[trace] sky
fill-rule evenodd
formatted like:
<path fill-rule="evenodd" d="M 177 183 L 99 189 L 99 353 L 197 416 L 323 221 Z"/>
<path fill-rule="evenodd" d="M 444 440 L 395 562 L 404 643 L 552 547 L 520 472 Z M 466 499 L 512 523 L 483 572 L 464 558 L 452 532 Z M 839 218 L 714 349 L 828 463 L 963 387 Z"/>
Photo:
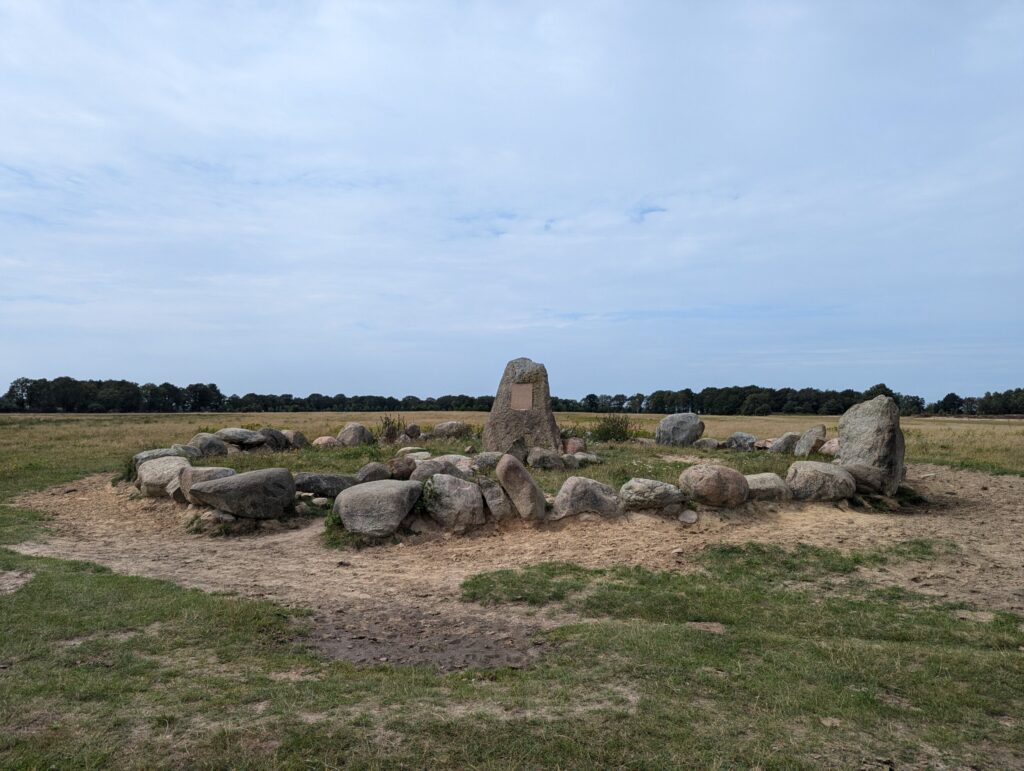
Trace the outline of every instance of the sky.
<path fill-rule="evenodd" d="M 741 385 L 864 389 L 878 382 L 928 398 L 1024 387 L 1024 2 L 515 2 L 67 2 L 0 0 L 0 390 L 17 377 L 123 378 L 139 382 L 215 382 L 227 393 L 492 394 L 507 360 L 524 355 L 547 364 L 553 393 L 563 396 Z"/>

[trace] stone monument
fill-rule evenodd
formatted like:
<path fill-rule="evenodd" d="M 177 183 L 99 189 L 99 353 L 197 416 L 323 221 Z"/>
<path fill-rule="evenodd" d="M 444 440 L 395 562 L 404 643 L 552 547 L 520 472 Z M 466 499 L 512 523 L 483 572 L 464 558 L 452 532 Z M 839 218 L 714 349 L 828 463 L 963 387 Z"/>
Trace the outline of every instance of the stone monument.
<path fill-rule="evenodd" d="M 561 452 L 561 437 L 551 408 L 548 376 L 545 366 L 524 357 L 508 362 L 503 375 L 484 431 L 483 442 L 486 450 L 525 456 L 526 451 L 533 447 L 540 447 Z"/>

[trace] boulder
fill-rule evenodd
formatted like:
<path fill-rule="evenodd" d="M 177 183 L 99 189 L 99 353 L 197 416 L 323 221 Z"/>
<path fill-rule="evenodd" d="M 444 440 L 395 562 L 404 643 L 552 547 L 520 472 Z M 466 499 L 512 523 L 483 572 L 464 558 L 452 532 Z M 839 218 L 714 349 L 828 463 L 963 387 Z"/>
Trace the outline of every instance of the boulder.
<path fill-rule="evenodd" d="M 463 472 L 453 461 L 441 458 L 431 458 L 431 459 L 420 461 L 410 476 L 410 481 L 424 482 L 428 479 L 436 474 L 443 474 L 465 478 L 471 475 Z"/>
<path fill-rule="evenodd" d="M 786 483 L 792 491 L 794 499 L 801 500 L 834 501 L 848 498 L 856 492 L 856 481 L 844 468 L 828 463 L 809 461 L 799 461 L 792 464 L 787 472 Z"/>
<path fill-rule="evenodd" d="M 407 456 L 398 456 L 387 461 L 387 467 L 390 474 L 390 478 L 400 480 L 409 480 L 416 467 L 416 460 Z"/>
<path fill-rule="evenodd" d="M 274 519 L 283 516 L 294 504 L 296 488 L 292 475 L 287 468 L 267 468 L 194 483 L 190 487 L 190 496 L 207 505 L 246 519 Z"/>
<path fill-rule="evenodd" d="M 882 395 L 852 407 L 839 419 L 839 452 L 835 462 L 842 466 L 855 478 L 858 489 L 863 492 L 893 495 L 903 480 L 905 473 L 904 458 L 905 446 L 903 433 L 900 427 L 899 407 L 891 397 Z"/>
<path fill-rule="evenodd" d="M 436 474 L 430 478 L 424 489 L 424 507 L 432 519 L 448 531 L 461 532 L 474 525 L 483 524 L 485 520 L 484 511 L 484 501 L 480 488 L 474 483 L 455 476 L 444 474 Z"/>
<path fill-rule="evenodd" d="M 191 486 L 196 483 L 236 475 L 235 469 L 220 467 L 189 467 L 180 469 L 178 480 L 180 489 L 186 501 L 192 504 L 201 505 L 201 501 L 191 495 Z"/>
<path fill-rule="evenodd" d="M 204 457 L 226 455 L 228 452 L 228 444 L 213 434 L 204 432 L 198 433 L 189 440 L 188 444 L 198 448 Z"/>
<path fill-rule="evenodd" d="M 337 440 L 344 446 L 348 447 L 365 445 L 369 445 L 375 442 L 373 435 L 366 427 L 358 423 L 350 422 L 341 430 L 337 436 Z"/>
<path fill-rule="evenodd" d="M 259 429 L 258 433 L 266 438 L 264 445 L 275 451 L 282 451 L 290 449 L 291 445 L 286 435 L 281 431 L 267 427 Z"/>
<path fill-rule="evenodd" d="M 546 366 L 523 357 L 507 362 L 482 436 L 485 450 L 512 454 L 521 459 L 525 456 L 519 448 L 539 447 L 554 451 L 562 450 L 562 440 L 551 406 L 550 388 Z"/>
<path fill-rule="evenodd" d="M 238 427 L 228 427 L 215 432 L 214 436 L 229 444 L 232 444 L 241 448 L 249 448 L 261 446 L 266 443 L 266 437 L 258 432 Z"/>
<path fill-rule="evenodd" d="M 699 464 L 686 469 L 680 475 L 679 487 L 688 498 L 707 505 L 727 508 L 739 506 L 745 502 L 749 492 L 746 478 L 739 472 L 726 466 L 706 464 Z"/>
<path fill-rule="evenodd" d="M 834 457 L 838 455 L 840 444 L 838 437 L 827 440 L 817 451 L 819 454 Z"/>
<path fill-rule="evenodd" d="M 449 439 L 456 438 L 462 438 L 468 436 L 472 433 L 472 429 L 466 422 L 455 420 L 443 422 L 435 426 L 432 433 L 435 438 Z"/>
<path fill-rule="evenodd" d="M 181 449 L 181 444 L 175 448 L 161 448 L 153 449 L 141 452 L 133 456 L 132 463 L 133 470 L 137 473 L 140 466 L 149 461 L 161 458 L 168 457 L 188 458 L 189 456 L 187 452 Z"/>
<path fill-rule="evenodd" d="M 502 453 L 486 451 L 477 454 L 471 459 L 477 471 L 486 471 L 495 468 L 502 457 Z"/>
<path fill-rule="evenodd" d="M 321 436 L 313 440 L 312 445 L 319 448 L 326 447 L 339 447 L 343 445 L 335 437 L 329 436 Z"/>
<path fill-rule="evenodd" d="M 755 442 L 754 447 L 755 450 L 770 450 L 772 446 L 776 440 L 775 438 L 767 438 L 765 439 L 760 439 Z"/>
<path fill-rule="evenodd" d="M 416 424 L 410 424 L 406 426 L 404 431 L 405 435 L 412 439 L 418 438 L 421 434 L 421 428 Z"/>
<path fill-rule="evenodd" d="M 791 491 L 786 483 L 777 473 L 760 473 L 746 476 L 749 492 L 748 496 L 750 500 L 763 501 L 773 501 L 778 502 L 790 500 L 793 496 Z"/>
<path fill-rule="evenodd" d="M 292 449 L 302 449 L 308 447 L 310 443 L 307 437 L 302 432 L 294 430 L 283 430 L 280 432 L 284 435 Z"/>
<path fill-rule="evenodd" d="M 182 452 L 182 456 L 190 459 L 194 459 L 202 457 L 202 451 L 196 446 L 189 444 L 173 444 L 171 447 L 172 450 L 178 450 Z"/>
<path fill-rule="evenodd" d="M 581 464 L 574 455 L 564 454 L 560 456 L 563 466 L 563 470 L 574 470 L 579 468 Z"/>
<path fill-rule="evenodd" d="M 147 460 L 138 466 L 135 484 L 144 497 L 170 497 L 167 488 L 172 481 L 176 481 L 180 470 L 190 465 L 187 458 L 176 456 L 163 456 Z"/>
<path fill-rule="evenodd" d="M 495 521 L 500 521 L 511 518 L 516 514 L 512 502 L 499 483 L 487 477 L 479 477 L 477 482 L 484 500 L 485 508 L 485 518 Z"/>
<path fill-rule="evenodd" d="M 800 438 L 796 444 L 793 451 L 794 455 L 801 457 L 806 457 L 815 452 L 825 443 L 826 429 L 825 425 L 819 424 L 807 430 Z"/>
<path fill-rule="evenodd" d="M 396 456 L 402 456 L 407 455 L 413 453 L 420 453 L 427 452 L 424 448 L 413 446 L 404 446 L 396 451 Z"/>
<path fill-rule="evenodd" d="M 743 451 L 752 451 L 754 450 L 757 439 L 754 435 L 744 432 L 734 432 L 724 441 L 724 448 L 729 449 Z"/>
<path fill-rule="evenodd" d="M 787 432 L 774 441 L 769 451 L 776 454 L 792 454 L 802 435 L 798 432 Z"/>
<path fill-rule="evenodd" d="M 603 462 L 599 456 L 593 453 L 585 452 L 579 452 L 572 455 L 577 460 L 580 466 L 591 464 L 599 464 Z"/>
<path fill-rule="evenodd" d="M 341 492 L 335 500 L 333 511 L 341 520 L 346 530 L 352 533 L 368 537 L 379 538 L 391 535 L 409 514 L 421 496 L 423 487 L 418 481 L 381 480 L 351 487 Z"/>
<path fill-rule="evenodd" d="M 576 516 L 582 514 L 594 514 L 608 518 L 621 517 L 624 512 L 623 504 L 612 487 L 592 479 L 574 476 L 566 479 L 555 498 L 552 512 L 550 519 L 561 519 L 568 516 Z"/>
<path fill-rule="evenodd" d="M 383 463 L 377 462 L 371 462 L 364 465 L 356 474 L 356 478 L 357 484 L 361 484 L 376 481 L 391 479 L 391 473 L 389 467 Z"/>
<path fill-rule="evenodd" d="M 295 487 L 297 491 L 308 493 L 318 497 L 335 498 L 344 490 L 358 483 L 354 475 L 330 474 L 324 474 L 312 472 L 300 472 L 294 476 Z"/>
<path fill-rule="evenodd" d="M 541 447 L 534 447 L 529 450 L 527 457 L 527 465 L 534 468 L 549 470 L 564 470 L 565 465 L 559 452 Z"/>
<path fill-rule="evenodd" d="M 712 438 L 702 438 L 695 441 L 692 446 L 696 449 L 705 450 L 717 450 L 721 448 L 722 444 L 719 440 Z"/>
<path fill-rule="evenodd" d="M 682 491 L 676 486 L 660 481 L 642 478 L 632 478 L 620 488 L 619 495 L 626 509 L 632 511 L 652 511 L 669 516 L 675 516 L 683 511 L 686 498 Z"/>
<path fill-rule="evenodd" d="M 569 437 L 563 441 L 563 453 L 571 455 L 580 452 L 586 452 L 587 448 L 587 444 L 584 438 L 580 437 Z"/>
<path fill-rule="evenodd" d="M 531 520 L 544 520 L 546 512 L 546 503 L 544 495 L 523 464 L 514 456 L 505 453 L 498 463 L 495 470 L 497 478 L 502 487 L 511 500 L 516 511 L 521 518 Z"/>
<path fill-rule="evenodd" d="M 655 439 L 656 443 L 661 445 L 688 446 L 693 444 L 702 436 L 705 426 L 695 413 L 678 413 L 667 416 L 660 421 L 656 429 Z"/>

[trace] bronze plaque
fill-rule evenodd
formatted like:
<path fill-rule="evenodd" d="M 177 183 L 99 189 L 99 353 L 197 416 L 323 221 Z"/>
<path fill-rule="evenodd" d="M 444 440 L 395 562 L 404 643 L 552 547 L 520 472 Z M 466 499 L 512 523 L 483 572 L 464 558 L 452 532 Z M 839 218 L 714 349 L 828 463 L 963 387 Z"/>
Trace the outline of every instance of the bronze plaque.
<path fill-rule="evenodd" d="M 511 406 L 513 410 L 530 410 L 533 406 L 533 384 L 513 384 L 511 387 Z"/>

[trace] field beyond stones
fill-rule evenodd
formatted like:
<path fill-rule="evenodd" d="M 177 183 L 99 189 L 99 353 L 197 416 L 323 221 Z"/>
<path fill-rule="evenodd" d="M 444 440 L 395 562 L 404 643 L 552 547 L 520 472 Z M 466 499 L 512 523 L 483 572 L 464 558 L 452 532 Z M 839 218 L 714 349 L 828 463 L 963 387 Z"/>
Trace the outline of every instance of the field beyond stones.
<path fill-rule="evenodd" d="M 134 452 L 188 440 L 195 432 L 233 425 L 273 426 L 332 436 L 351 419 L 373 427 L 381 415 L 362 413 L 0 416 L 0 549 L 0 767 L 296 766 L 503 768 L 521 767 L 1008 768 L 1024 767 L 1024 420 L 905 419 L 909 486 L 920 496 L 886 509 L 797 503 L 717 514 L 705 512 L 693 527 L 641 515 L 622 522 L 570 522 L 514 527 L 479 536 L 352 550 L 325 547 L 319 518 L 298 529 L 233 538 L 186 533 L 172 503 L 133 496 L 134 488 L 111 484 Z M 708 456 L 747 472 L 784 471 L 791 459 L 761 453 L 699 452 L 629 443 L 590 445 L 606 462 L 577 472 L 536 474 L 547 493 L 573 473 L 620 485 L 632 475 L 675 480 L 686 465 Z M 349 472 L 389 451 L 364 447 L 230 456 L 219 461 L 241 469 L 270 466 Z M 707 437 L 723 438 L 740 429 L 764 438 L 824 422 L 834 437 L 836 419 L 814 416 L 704 417 Z M 423 427 L 454 418 L 482 427 L 486 413 L 404 413 Z M 559 426 L 593 427 L 602 415 L 557 414 Z M 637 415 L 640 432 L 650 436 L 660 416 Z M 436 454 L 479 441 L 432 444 Z"/>

